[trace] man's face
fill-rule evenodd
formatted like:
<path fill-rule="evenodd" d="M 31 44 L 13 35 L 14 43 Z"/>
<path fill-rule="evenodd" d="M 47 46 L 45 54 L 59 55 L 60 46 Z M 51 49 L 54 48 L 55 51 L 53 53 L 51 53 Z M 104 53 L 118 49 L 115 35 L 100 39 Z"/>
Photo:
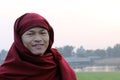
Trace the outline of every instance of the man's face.
<path fill-rule="evenodd" d="M 42 56 L 45 52 L 49 45 L 49 35 L 47 30 L 43 28 L 37 27 L 33 28 L 32 28 L 27 31 L 23 34 L 21 38 L 22 38 L 22 41 L 24 45 L 28 50 L 32 52 L 32 54 L 37 55 L 41 55 Z"/>

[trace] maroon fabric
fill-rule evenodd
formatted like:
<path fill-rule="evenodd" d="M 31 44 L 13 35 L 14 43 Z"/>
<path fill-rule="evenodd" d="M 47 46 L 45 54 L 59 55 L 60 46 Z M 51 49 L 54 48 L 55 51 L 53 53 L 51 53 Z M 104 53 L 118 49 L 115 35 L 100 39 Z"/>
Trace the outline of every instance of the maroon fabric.
<path fill-rule="evenodd" d="M 11 47 L 5 60 L 1 66 L 0 67 L 0 80 L 76 80 L 76 77 L 74 72 L 70 67 L 68 64 L 56 49 L 52 49 L 51 47 L 54 41 L 54 33 L 52 28 L 47 21 L 47 20 L 40 15 L 35 13 L 26 13 L 17 19 L 14 25 L 14 41 Z M 21 40 L 21 35 L 26 31 L 31 28 L 35 27 L 37 26 L 42 27 L 47 29 L 49 33 L 50 39 L 48 48 L 43 56 L 36 56 L 32 55 L 32 53 L 26 48 L 24 46 Z"/>

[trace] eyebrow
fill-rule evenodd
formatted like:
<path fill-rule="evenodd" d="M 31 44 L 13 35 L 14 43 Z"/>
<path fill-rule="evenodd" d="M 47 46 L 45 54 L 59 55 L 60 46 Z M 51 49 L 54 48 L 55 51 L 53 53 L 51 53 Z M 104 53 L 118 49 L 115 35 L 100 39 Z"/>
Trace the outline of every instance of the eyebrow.
<path fill-rule="evenodd" d="M 47 31 L 45 28 L 41 28 L 40 31 Z M 27 32 L 34 32 L 34 30 L 32 29 Z"/>

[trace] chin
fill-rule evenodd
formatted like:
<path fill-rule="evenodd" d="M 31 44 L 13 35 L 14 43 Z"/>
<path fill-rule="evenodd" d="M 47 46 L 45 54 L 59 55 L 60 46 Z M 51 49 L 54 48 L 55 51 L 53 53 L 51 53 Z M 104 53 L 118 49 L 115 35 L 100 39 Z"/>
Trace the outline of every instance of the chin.
<path fill-rule="evenodd" d="M 40 52 L 42 53 L 38 52 L 40 53 L 32 53 L 35 55 L 43 55 L 45 53 Z"/>

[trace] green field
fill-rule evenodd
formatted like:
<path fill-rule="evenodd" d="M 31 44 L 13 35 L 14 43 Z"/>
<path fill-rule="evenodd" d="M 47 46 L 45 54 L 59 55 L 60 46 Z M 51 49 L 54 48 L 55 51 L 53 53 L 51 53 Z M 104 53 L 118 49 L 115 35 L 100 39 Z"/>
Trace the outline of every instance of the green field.
<path fill-rule="evenodd" d="M 81 73 L 77 73 L 77 80 L 120 80 L 120 72 L 79 72 Z"/>

